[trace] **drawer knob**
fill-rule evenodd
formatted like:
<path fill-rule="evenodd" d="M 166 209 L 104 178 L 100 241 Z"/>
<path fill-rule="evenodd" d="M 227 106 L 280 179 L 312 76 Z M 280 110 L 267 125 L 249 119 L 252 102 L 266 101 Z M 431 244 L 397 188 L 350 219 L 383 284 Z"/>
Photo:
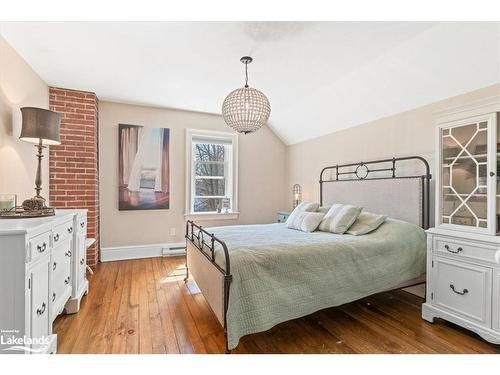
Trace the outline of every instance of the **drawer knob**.
<path fill-rule="evenodd" d="M 59 239 L 60 237 L 58 232 L 54 237 L 54 241 L 57 242 Z"/>
<path fill-rule="evenodd" d="M 64 282 L 67 286 L 68 283 L 69 285 L 70 279 L 69 275 L 64 281 Z"/>
<path fill-rule="evenodd" d="M 46 302 L 42 303 L 42 305 L 40 309 L 37 309 L 37 315 L 40 316 L 44 313 L 46 309 L 46 304 L 44 303 Z"/>
<path fill-rule="evenodd" d="M 72 256 L 72 252 L 70 250 L 64 254 L 66 255 L 64 256 L 71 257 Z"/>
<path fill-rule="evenodd" d="M 462 250 L 463 252 L 463 248 L 461 247 L 459 247 L 455 250 L 453 250 L 447 245 L 444 246 L 445 248 L 448 252 L 456 254 L 461 252 Z"/>
<path fill-rule="evenodd" d="M 70 235 L 73 231 L 73 227 L 69 227 L 67 230 L 67 231 Z"/>
<path fill-rule="evenodd" d="M 37 250 L 39 253 L 43 253 L 46 249 L 46 245 L 47 246 L 45 242 L 41 245 L 37 245 Z"/>
<path fill-rule="evenodd" d="M 53 293 L 52 298 L 52 302 L 54 302 L 56 298 L 56 293 Z"/>
<path fill-rule="evenodd" d="M 80 261 L 80 264 L 83 265 L 85 260 L 83 257 Z"/>
<path fill-rule="evenodd" d="M 468 289 L 463 289 L 463 291 L 461 292 L 456 290 L 454 285 L 452 284 L 450 284 L 450 287 L 454 293 L 461 295 L 464 295 L 468 293 L 469 292 Z"/>
<path fill-rule="evenodd" d="M 53 271 L 55 271 L 57 266 L 57 262 L 54 261 L 53 264 Z"/>

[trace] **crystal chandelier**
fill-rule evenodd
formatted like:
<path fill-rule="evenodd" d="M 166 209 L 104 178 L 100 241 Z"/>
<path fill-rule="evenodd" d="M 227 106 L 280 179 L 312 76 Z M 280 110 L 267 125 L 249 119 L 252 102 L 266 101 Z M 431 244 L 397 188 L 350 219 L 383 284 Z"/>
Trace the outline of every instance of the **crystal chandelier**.
<path fill-rule="evenodd" d="M 248 56 L 244 56 L 240 60 L 245 66 L 245 86 L 232 91 L 225 99 L 222 106 L 222 116 L 227 125 L 238 132 L 246 134 L 254 132 L 261 128 L 268 120 L 270 113 L 270 104 L 266 96 L 261 92 L 248 86 L 248 64 L 252 62 L 252 58 Z"/>

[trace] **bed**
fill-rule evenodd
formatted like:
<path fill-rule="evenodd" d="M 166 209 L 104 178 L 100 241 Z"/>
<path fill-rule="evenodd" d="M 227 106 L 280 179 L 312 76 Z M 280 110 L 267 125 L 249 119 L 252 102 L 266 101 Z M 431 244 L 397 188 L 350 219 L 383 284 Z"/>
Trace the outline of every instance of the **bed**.
<path fill-rule="evenodd" d="M 331 166 L 323 169 L 320 175 L 320 203 L 324 205 L 335 203 L 345 203 L 363 206 L 368 211 L 385 214 L 391 217 L 375 231 L 362 236 L 342 235 L 319 231 L 306 233 L 286 228 L 285 224 L 246 225 L 204 228 L 191 221 L 186 222 L 187 260 L 187 277 L 192 276 L 224 329 L 227 354 L 237 346 L 240 338 L 246 335 L 267 330 L 282 322 L 304 316 L 325 308 L 337 306 L 383 291 L 415 285 L 425 280 L 426 240 L 424 229 L 429 226 L 429 184 L 431 177 L 428 164 L 422 157 L 414 156 Z M 408 173 L 399 175 L 397 168 L 402 163 L 408 163 L 404 171 L 413 171 L 423 167 L 423 173 Z"/>

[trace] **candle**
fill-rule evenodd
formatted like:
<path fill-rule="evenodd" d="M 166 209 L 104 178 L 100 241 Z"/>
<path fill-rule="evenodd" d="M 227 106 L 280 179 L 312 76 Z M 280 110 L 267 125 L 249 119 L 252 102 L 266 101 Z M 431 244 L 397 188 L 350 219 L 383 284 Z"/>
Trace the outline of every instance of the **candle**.
<path fill-rule="evenodd" d="M 0 195 L 0 211 L 5 210 L 10 210 L 14 208 L 15 207 L 16 197 L 15 195 Z"/>

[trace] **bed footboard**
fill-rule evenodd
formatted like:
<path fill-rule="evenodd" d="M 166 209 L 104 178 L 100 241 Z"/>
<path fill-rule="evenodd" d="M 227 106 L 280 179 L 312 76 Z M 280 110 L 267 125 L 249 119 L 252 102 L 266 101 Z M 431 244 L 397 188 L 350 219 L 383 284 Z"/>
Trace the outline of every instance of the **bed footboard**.
<path fill-rule="evenodd" d="M 224 329 L 225 347 L 225 352 L 229 354 L 227 335 L 227 311 L 229 300 L 229 295 L 231 280 L 229 252 L 225 243 L 189 219 L 186 223 L 186 255 L 187 259 L 186 270 L 186 279 L 192 274 L 197 284 L 215 315 Z M 224 265 L 218 264 L 215 259 L 215 249 L 216 245 L 220 245 L 224 253 L 225 261 Z"/>

